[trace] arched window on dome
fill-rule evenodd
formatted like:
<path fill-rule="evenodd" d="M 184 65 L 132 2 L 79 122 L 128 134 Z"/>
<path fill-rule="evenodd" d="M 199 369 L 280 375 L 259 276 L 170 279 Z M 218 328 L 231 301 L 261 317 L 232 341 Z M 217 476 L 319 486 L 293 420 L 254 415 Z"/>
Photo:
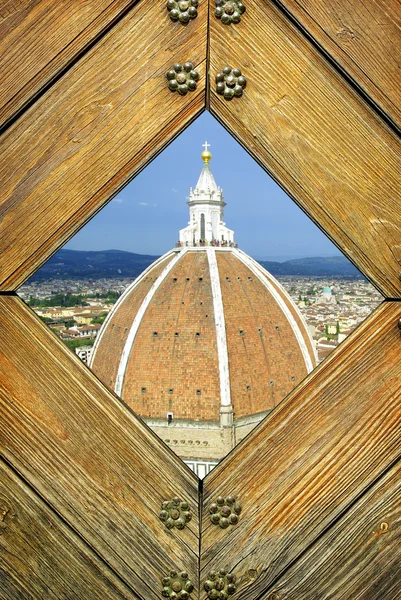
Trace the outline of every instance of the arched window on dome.
<path fill-rule="evenodd" d="M 200 226 L 201 232 L 200 234 L 201 240 L 205 240 L 206 237 L 205 232 L 205 216 L 203 212 L 201 215 L 201 228 Z"/>

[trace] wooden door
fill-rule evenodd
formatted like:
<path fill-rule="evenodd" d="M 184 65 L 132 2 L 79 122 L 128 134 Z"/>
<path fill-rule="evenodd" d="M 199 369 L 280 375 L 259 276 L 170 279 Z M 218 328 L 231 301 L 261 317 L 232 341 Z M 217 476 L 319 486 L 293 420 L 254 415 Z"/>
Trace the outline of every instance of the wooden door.
<path fill-rule="evenodd" d="M 400 562 L 401 337 L 399 328 L 401 280 L 399 99 L 397 90 L 399 2 L 370 1 L 369 10 L 347 0 L 315 3 L 307 0 L 248 0 L 240 23 L 227 25 L 214 17 L 215 1 L 200 0 L 197 17 L 185 25 L 170 20 L 163 0 L 102 0 L 75 4 L 13 0 L 0 4 L 4 45 L 1 108 L 3 144 L 0 256 L 1 370 L 0 587 L 4 598 L 161 598 L 162 576 L 185 571 L 194 586 L 190 598 L 205 598 L 204 582 L 221 567 L 236 576 L 235 598 L 371 598 L 394 600 L 401 592 Z M 197 116 L 208 108 L 378 288 L 388 299 L 244 441 L 201 484 L 182 462 L 113 394 L 53 336 L 13 291 Z M 176 62 L 192 61 L 201 75 L 196 90 L 183 96 L 168 91 L 165 73 Z M 248 81 L 243 96 L 229 101 L 215 92 L 215 74 L 226 66 L 240 69 Z M 162 502 L 177 496 L 190 504 L 193 518 L 185 528 L 168 530 L 159 519 Z M 238 525 L 222 529 L 211 523 L 209 509 L 218 497 L 236 496 L 242 507 Z"/>

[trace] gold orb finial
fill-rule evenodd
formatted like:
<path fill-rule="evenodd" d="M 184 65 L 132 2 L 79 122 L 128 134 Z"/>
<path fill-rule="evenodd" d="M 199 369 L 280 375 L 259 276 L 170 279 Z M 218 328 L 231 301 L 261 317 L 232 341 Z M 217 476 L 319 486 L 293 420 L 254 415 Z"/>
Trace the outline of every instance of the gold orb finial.
<path fill-rule="evenodd" d="M 208 149 L 210 145 L 206 140 L 203 146 L 206 149 L 202 152 L 201 157 L 205 164 L 208 164 L 210 161 L 212 157 L 212 155 L 210 151 Z"/>

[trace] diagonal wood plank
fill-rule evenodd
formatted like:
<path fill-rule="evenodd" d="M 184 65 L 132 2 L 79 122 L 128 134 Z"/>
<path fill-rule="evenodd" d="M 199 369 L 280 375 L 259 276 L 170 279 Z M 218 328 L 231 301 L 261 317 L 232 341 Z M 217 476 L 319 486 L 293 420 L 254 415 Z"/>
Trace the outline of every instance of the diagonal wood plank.
<path fill-rule="evenodd" d="M 147 600 L 160 597 L 161 577 L 172 569 L 186 570 L 196 586 L 198 573 L 198 480 L 188 467 L 112 393 L 107 390 L 81 361 L 69 351 L 17 296 L 0 296 L 0 400 L 2 428 L 0 434 L 0 446 L 3 457 L 85 541 L 138 596 Z M 177 495 L 186 499 L 192 507 L 193 519 L 184 530 L 168 530 L 159 518 L 162 502 Z"/>
<path fill-rule="evenodd" d="M 47 599 L 68 598 L 69 600 L 96 599 L 136 600 L 138 596 L 123 584 L 114 574 L 78 536 L 72 532 L 60 518 L 0 459 L 0 588 L 2 600 L 11 600 L 33 598 Z"/>
<path fill-rule="evenodd" d="M 165 0 L 149 0 L 139 3 L 5 133 L 2 143 L 3 164 L 0 173 L 3 183 L 0 201 L 0 287 L 6 290 L 15 289 L 181 131 L 205 108 L 206 2 L 199 6 L 199 17 L 184 27 L 165 18 Z M 182 97 L 168 90 L 165 74 L 174 63 L 189 61 L 194 63 L 200 74 L 197 90 Z"/>
<path fill-rule="evenodd" d="M 401 235 L 399 225 L 401 218 L 401 143 L 373 110 L 369 108 L 313 46 L 283 15 L 272 3 L 248 0 L 246 12 L 238 26 L 226 27 L 213 17 L 210 22 L 210 110 L 249 152 L 257 160 L 370 280 L 388 297 L 399 297 L 401 293 Z M 229 102 L 215 92 L 214 75 L 226 65 L 241 68 L 248 81 L 244 95 Z"/>
<path fill-rule="evenodd" d="M 294 566 L 287 570 L 275 585 L 263 595 L 261 600 L 274 600 L 282 598 L 295 598 L 299 600 L 307 600 L 333 598 L 377 600 L 392 600 L 401 597 L 401 580 L 399 568 L 401 557 L 401 464 L 399 462 L 383 477 L 346 513 L 344 517 L 323 535 Z"/>
<path fill-rule="evenodd" d="M 157 469 L 161 471 L 157 473 L 156 482 L 161 485 L 159 490 L 160 494 L 167 487 L 169 492 L 173 491 L 175 477 L 180 483 L 179 489 L 189 489 L 194 498 L 197 497 L 189 477 L 190 484 L 184 475 L 186 472 L 182 465 L 179 467 L 165 449 L 154 439 L 154 448 L 150 440 L 153 437 L 146 429 L 140 427 L 130 413 L 127 411 L 112 394 L 105 392 L 104 388 L 82 366 L 77 366 L 77 361 L 71 357 L 67 361 L 65 352 L 52 337 L 52 343 L 49 342 L 48 332 L 45 335 L 43 327 L 16 298 L 2 298 L 0 304 L 5 309 L 1 310 L 4 324 L 3 334 L 0 332 L 0 336 L 3 343 L 2 357 L 4 357 L 5 373 L 1 380 L 7 404 L 1 406 L 6 411 L 7 421 L 12 426 L 6 431 L 3 440 L 7 459 L 12 461 L 15 468 L 41 493 L 49 495 L 52 506 L 56 506 L 62 512 L 64 518 L 76 529 L 84 539 L 92 543 L 101 556 L 106 558 L 124 580 L 139 590 L 142 597 L 153 597 L 160 590 L 150 589 L 152 585 L 157 586 L 154 561 L 156 556 L 159 567 L 163 568 L 169 562 L 168 555 L 173 557 L 177 568 L 180 566 L 178 559 L 180 552 L 185 553 L 179 544 L 178 536 L 167 541 L 156 527 L 157 510 L 150 500 L 149 483 Z M 260 510 L 256 507 L 254 513 L 251 513 L 247 533 L 243 538 L 234 536 L 231 530 L 224 532 L 231 537 L 225 538 L 225 543 L 219 537 L 223 532 L 217 530 L 218 546 L 222 552 L 209 555 L 216 559 L 213 568 L 218 560 L 224 563 L 230 551 L 236 552 L 235 564 L 238 562 L 240 571 L 246 559 L 243 558 L 248 552 L 251 559 L 258 560 L 268 545 L 268 551 L 275 553 L 271 540 L 265 541 L 271 531 L 266 528 L 266 515 L 263 512 L 266 507 L 272 509 L 268 515 L 276 514 L 276 526 L 279 523 L 274 533 L 279 537 L 282 535 L 279 555 L 272 557 L 272 563 L 267 565 L 262 561 L 262 568 L 259 570 L 247 567 L 240 577 L 240 589 L 244 591 L 243 597 L 257 597 L 271 575 L 274 579 L 274 570 L 279 573 L 280 569 L 292 552 L 298 552 L 301 543 L 296 535 L 294 539 L 294 528 L 301 523 L 301 534 L 304 533 L 302 526 L 310 516 L 312 518 L 306 532 L 311 538 L 316 539 L 315 533 L 318 535 L 330 520 L 333 514 L 339 514 L 348 501 L 346 495 L 358 494 L 358 490 L 364 489 L 364 479 L 368 480 L 374 472 L 381 472 L 380 469 L 387 460 L 391 460 L 396 448 L 399 448 L 399 439 L 392 428 L 394 424 L 394 403 L 398 398 L 398 388 L 395 379 L 399 378 L 398 366 L 395 364 L 394 353 L 399 352 L 393 330 L 380 311 L 377 313 L 380 316 L 375 324 L 377 330 L 367 333 L 364 328 L 363 352 L 356 343 L 346 358 L 351 359 L 354 365 L 355 354 L 359 361 L 355 363 L 361 365 L 361 374 L 372 374 L 373 381 L 373 399 L 370 398 L 371 404 L 373 399 L 379 400 L 377 411 L 379 416 L 379 422 L 375 424 L 380 432 L 389 433 L 388 438 L 379 440 L 378 455 L 376 456 L 372 450 L 372 441 L 369 438 L 365 447 L 360 442 L 366 432 L 356 441 L 360 445 L 353 449 L 353 457 L 361 460 L 359 467 L 362 470 L 342 495 L 333 501 L 333 496 L 331 508 L 333 509 L 330 514 L 330 506 L 325 513 L 323 508 L 313 505 L 311 514 L 300 513 L 299 522 L 294 527 L 292 506 L 299 500 L 297 498 L 288 504 L 287 499 L 278 494 L 278 502 L 281 502 L 282 513 L 273 510 L 277 509 L 272 498 L 260 498 Z M 10 258 L 15 262 L 10 271 L 14 275 L 16 269 L 21 271 L 13 277 L 15 283 L 25 277 L 24 273 L 35 268 L 32 264 L 41 262 L 41 251 L 48 255 L 56 247 L 58 234 L 65 237 L 78 226 L 76 221 L 71 223 L 75 218 L 82 222 L 86 219 L 89 212 L 95 210 L 94 205 L 97 201 L 93 201 L 92 196 L 88 204 L 90 207 L 87 214 L 85 203 L 76 205 L 67 218 L 71 220 L 67 224 L 63 220 L 68 211 L 64 206 L 61 215 L 63 223 L 59 232 L 55 231 L 55 225 L 60 216 L 53 214 L 53 218 L 47 222 L 50 223 L 49 238 L 43 233 L 43 223 L 46 222 L 47 213 L 52 207 L 51 202 L 45 198 L 46 202 L 43 204 L 43 215 L 37 214 L 42 209 L 38 200 L 39 196 L 34 194 L 32 197 L 36 204 L 30 213 L 31 205 L 26 201 L 25 207 L 18 212 L 18 209 L 12 216 L 18 215 L 17 225 L 20 227 L 37 225 L 36 218 L 39 224 L 38 237 L 32 241 L 36 258 L 27 252 L 22 258 L 31 261 L 26 271 L 19 261 L 18 252 L 25 253 L 25 243 L 28 244 L 30 236 L 25 232 L 19 237 L 20 234 L 14 231 L 12 236 L 10 232 L 11 212 L 5 212 L 7 229 L 8 244 L 4 244 L 4 265 Z M 345 402 L 341 396 L 341 389 L 348 394 L 350 385 L 355 398 L 360 391 L 366 408 L 368 383 L 362 381 L 363 385 L 356 391 L 357 383 L 361 383 L 359 377 L 355 383 L 355 376 L 337 363 L 338 382 L 335 381 L 334 373 L 331 373 L 329 391 L 322 395 L 323 382 L 319 379 L 319 370 L 317 377 L 317 387 L 304 393 L 309 393 L 313 399 L 319 397 L 323 399 L 324 426 L 340 416 L 324 413 L 326 407 L 338 398 L 340 402 Z M 305 443 L 305 434 L 295 424 L 302 426 L 310 415 L 310 410 L 305 398 L 302 399 L 305 415 L 297 405 L 294 419 L 283 408 L 285 421 L 276 431 L 277 440 L 282 443 L 283 429 L 289 425 L 289 431 L 286 431 L 286 447 L 294 445 L 293 440 L 306 451 L 303 455 L 297 455 L 297 464 L 302 466 L 308 453 L 308 460 L 313 462 L 315 450 L 319 451 L 328 439 L 316 439 L 316 443 L 309 446 Z M 240 449 L 243 452 L 245 447 L 248 448 L 241 456 L 244 458 L 244 470 L 240 479 L 236 469 L 230 478 L 224 462 L 221 470 L 216 472 L 215 477 L 218 479 L 222 473 L 220 492 L 225 493 L 228 486 L 231 493 L 233 486 L 240 487 L 243 478 L 245 487 L 251 480 L 252 462 L 247 444 L 243 444 Z M 139 151 L 134 149 L 134 152 L 148 153 L 146 159 L 143 157 L 136 162 L 130 161 L 133 155 L 131 153 L 128 162 L 123 164 L 128 166 L 120 171 L 104 198 L 109 197 L 118 188 L 119 182 L 128 177 L 127 172 L 136 173 L 151 155 L 153 149 L 162 147 L 161 137 L 157 139 L 152 147 L 150 141 L 144 152 L 141 145 Z M 167 143 L 166 140 L 182 127 L 201 110 L 201 102 L 194 108 L 193 104 L 184 104 L 184 115 L 179 123 L 176 120 L 162 143 Z M 400 259 L 397 253 L 399 247 L 398 222 L 386 221 L 386 241 L 391 239 L 391 250 L 394 253 L 394 264 Z M 255 441 L 255 452 L 252 452 L 256 468 L 259 468 L 258 459 L 269 458 L 272 456 L 277 466 L 277 455 L 266 452 L 266 445 L 271 439 L 270 437 L 265 444 L 257 434 L 250 439 Z M 268 486 L 272 482 L 274 465 L 262 465 L 262 469 L 257 472 L 268 479 L 267 485 L 263 482 L 263 490 L 270 489 Z M 62 164 L 66 170 L 70 169 L 69 157 L 72 156 L 67 153 L 66 157 L 59 163 L 56 161 L 55 168 L 60 170 L 54 181 L 58 185 L 60 178 L 63 180 Z M 362 231 L 356 222 L 362 205 L 350 203 L 354 212 L 353 224 L 347 228 L 352 233 Z M 141 539 L 141 545 L 137 539 L 143 534 L 143 524 L 138 515 L 145 519 L 146 532 L 151 531 L 152 546 L 150 552 L 143 539 Z M 395 276 L 392 270 L 390 284 L 387 281 L 388 253 L 384 253 L 384 273 L 381 275 L 381 281 L 389 287 L 394 286 Z M 32 171 L 22 175 L 23 168 L 20 171 L 20 186 L 24 187 L 27 180 L 32 184 L 32 177 L 36 169 L 41 169 L 41 163 L 35 163 Z M 125 487 L 129 488 L 129 510 L 127 511 L 125 505 L 121 516 L 119 513 L 123 496 L 118 495 L 118 491 L 122 488 L 125 494 Z M 220 30 L 219 36 L 223 39 L 223 46 L 228 47 L 224 37 L 229 30 L 234 39 L 238 39 L 238 31 L 241 34 L 242 28 Z M 357 112 L 364 110 L 358 100 L 355 105 L 350 101 L 344 105 L 346 111 L 350 109 L 353 118 Z M 375 273 L 378 274 L 382 265 L 380 238 L 377 243 L 376 258 L 377 260 Z M 139 474 L 141 483 L 145 482 L 144 490 L 139 486 L 139 491 L 132 489 L 133 475 Z M 301 508 L 306 510 L 309 489 L 313 488 L 313 481 L 306 491 L 302 488 L 304 494 L 300 497 Z M 89 163 L 74 161 L 74 168 L 69 170 L 69 175 L 75 177 L 74 169 L 84 170 Z M 99 426 L 99 431 L 82 431 L 82 424 L 90 421 Z M 368 353 L 367 348 L 372 343 L 374 349 L 376 344 L 380 347 L 382 363 L 376 355 Z M 143 448 L 152 447 L 152 456 L 155 451 L 159 458 L 148 464 L 147 455 Z M 259 92 L 256 94 L 257 103 L 264 120 L 267 114 L 263 113 L 264 97 Z M 345 480 L 348 473 L 351 473 L 353 465 L 344 465 L 345 458 L 349 458 L 349 454 L 344 458 L 343 454 L 339 455 L 342 468 L 346 471 Z M 96 147 L 93 154 L 89 150 L 86 155 L 93 166 L 94 157 L 99 155 L 100 143 Z M 40 189 L 42 174 L 49 174 L 53 166 L 49 163 L 38 177 L 36 183 Z M 346 423 L 342 428 L 339 427 L 340 433 L 343 433 L 347 423 L 346 419 L 353 418 L 355 422 L 355 415 L 344 412 L 340 415 Z M 35 129 L 36 125 L 34 117 L 24 123 L 39 136 L 39 129 Z M 82 446 L 82 439 L 89 452 L 89 459 L 86 454 L 83 457 L 75 451 Z M 60 95 L 58 99 L 57 94 L 51 98 L 56 103 L 61 102 L 61 95 L 68 94 L 69 88 L 60 88 Z M 50 146 L 50 150 L 43 150 L 45 161 L 50 156 L 58 142 L 53 138 L 53 147 Z M 368 422 L 362 408 L 357 407 L 362 423 L 361 430 Z M 284 472 L 280 472 L 277 483 L 280 493 L 283 488 Z M 90 491 L 96 490 L 96 498 L 101 500 L 101 507 L 95 505 Z M 91 111 L 85 113 L 82 125 L 78 126 L 79 132 L 88 125 L 86 119 Z M 335 452 L 329 449 L 327 461 L 336 462 Z M 334 490 L 342 490 L 341 486 L 343 480 L 334 479 Z M 389 401 L 386 414 L 383 404 L 380 404 L 382 395 Z M 383 209 L 383 197 L 376 203 L 379 210 L 379 218 Z M 384 131 L 379 121 L 374 121 L 379 129 L 371 128 L 375 136 L 378 130 Z M 390 196 L 391 214 L 394 215 L 395 197 Z M 360 240 L 351 235 L 353 245 L 351 249 L 354 251 Z M 77 90 L 80 85 L 84 86 L 87 82 L 83 76 L 79 82 L 75 81 Z M 287 464 L 286 474 L 292 476 L 292 462 Z M 238 466 L 238 455 L 236 450 L 233 454 L 234 466 Z M 372 465 L 366 466 L 366 456 L 373 456 Z M 160 124 L 160 119 L 164 117 L 165 106 L 163 106 L 163 115 L 160 112 L 155 113 Z M 390 150 L 386 157 L 392 156 L 393 142 L 387 144 Z M 112 439 L 103 439 L 104 432 L 111 432 Z M 71 406 L 65 407 L 60 400 L 67 398 Z M 122 556 L 130 556 L 128 565 L 123 564 Z M 141 460 L 127 461 L 127 457 L 140 456 Z M 51 104 L 46 104 L 46 110 L 54 116 Z M 110 506 L 112 514 L 105 514 L 103 507 Z M 316 70 L 312 73 L 314 81 L 320 81 Z M 114 132 L 119 130 L 115 121 L 114 127 L 105 130 Z M 107 459 L 105 469 L 101 461 L 111 457 L 113 462 L 109 463 Z M 242 517 L 240 525 L 236 532 L 244 532 Z M 104 60 L 99 60 L 97 69 L 104 68 Z M 18 194 L 12 198 L 16 205 L 21 199 Z M 327 88 L 322 84 L 321 89 L 326 92 L 322 92 L 322 99 L 331 85 Z M 24 160 L 28 166 L 32 167 L 28 160 L 30 158 L 26 152 Z M 99 169 L 94 180 L 96 183 L 102 176 Z M 62 136 L 65 136 L 65 124 L 61 119 Z M 150 568 L 144 557 L 145 552 L 152 563 Z M 172 96 L 166 95 L 162 102 L 166 101 L 167 106 Z M 189 535 L 191 531 L 194 538 L 196 534 L 196 527 L 186 532 Z M 28 219 L 33 219 L 31 224 L 25 224 L 24 213 Z M 300 174 L 307 163 L 298 164 Z M 32 134 L 25 137 L 25 143 L 32 141 Z M 72 464 L 68 464 L 65 457 L 73 456 Z M 305 78 L 310 77 L 310 68 L 305 69 Z M 137 556 L 131 557 L 137 551 L 139 555 L 139 564 L 133 564 L 137 560 Z M 118 522 L 118 532 L 114 525 L 119 517 L 125 517 Z M 159 552 L 154 547 L 154 541 L 161 545 Z M 261 145 L 256 132 L 255 140 L 252 143 Z M 59 190 L 56 190 L 56 199 L 61 203 Z M 266 165 L 265 155 L 261 152 L 261 161 Z M 63 427 L 69 434 L 67 439 L 63 439 L 64 434 Z M 287 27 L 292 31 L 287 22 L 283 29 L 287 35 Z M 348 239 L 344 236 L 343 242 L 348 249 Z M 109 465 L 116 466 L 116 471 L 107 469 Z M 289 48 L 295 39 L 289 36 Z M 113 448 L 112 441 L 118 440 L 117 447 Z M 307 85 L 301 86 L 303 93 L 307 91 Z M 313 465 L 314 472 L 319 471 L 315 462 Z M 210 492 L 209 480 L 206 481 L 207 491 Z M 14 251 L 9 249 L 17 240 Z M 32 456 L 39 460 L 31 464 Z M 287 130 L 288 139 L 291 137 L 291 130 Z M 157 128 L 152 129 L 154 135 L 157 135 Z M 180 47 L 177 41 L 174 48 L 175 50 Z M 294 161 L 293 156 L 290 154 L 289 162 Z M 191 554 L 190 544 L 187 543 L 188 551 Z M 123 97 L 129 103 L 129 95 Z M 318 422 L 315 429 L 315 434 L 320 425 Z M 143 474 L 140 468 L 146 464 Z M 13 143 L 17 143 L 18 139 L 13 137 Z M 300 395 L 307 384 L 299 390 Z M 89 81 L 93 72 L 89 70 Z M 58 114 L 60 117 L 64 116 L 61 110 Z M 324 169 L 316 172 L 325 174 Z M 122 113 L 123 120 L 128 113 Z M 79 136 L 75 143 L 81 143 Z M 364 194 L 368 188 L 365 182 Z M 301 44 L 301 36 L 296 45 Z M 328 103 L 323 106 L 328 111 Z M 281 167 L 286 173 L 285 164 Z M 145 110 L 142 115 L 149 116 Z M 90 135 L 84 131 L 84 137 Z M 114 166 L 107 165 L 113 171 Z M 4 348 L 5 343 L 9 344 L 9 347 Z M 343 476 L 343 471 L 339 471 L 339 475 Z M 135 512 L 139 505 L 139 514 Z M 146 100 L 146 95 L 139 97 Z M 238 122 L 235 130 L 239 131 Z M 157 102 L 152 106 L 158 108 Z M 217 481 L 211 477 L 210 482 Z M 239 542 L 239 546 L 236 549 L 235 544 Z M 121 465 L 124 469 L 121 476 Z M 301 489 L 298 481 L 295 484 L 299 484 L 297 489 Z M 139 496 L 140 500 L 136 502 L 136 497 Z M 250 527 L 255 526 L 255 529 L 251 531 Z M 158 3 L 161 11 L 162 3 Z M 76 214 L 77 206 L 81 206 Z M 381 371 L 381 379 L 379 383 L 379 375 Z M 71 439 L 71 431 L 75 434 Z M 178 474 L 174 470 L 178 466 Z M 373 219 L 376 212 L 372 211 Z M 156 33 L 152 30 L 150 36 Z M 326 220 L 331 221 L 326 214 Z M 32 330 L 33 339 L 29 333 Z M 103 412 L 108 414 L 103 418 Z M 78 417 L 78 423 L 73 420 Z M 167 461 L 167 471 L 164 463 Z M 43 468 L 36 469 L 41 464 Z M 169 480 L 169 486 L 164 478 Z M 105 71 L 109 73 L 109 66 Z M 329 69 L 330 76 L 334 76 Z M 327 188 L 327 181 L 323 178 Z M 79 194 L 83 191 L 79 187 Z M 70 196 L 66 197 L 70 203 Z M 132 109 L 135 103 L 130 104 Z M 236 106 L 232 103 L 231 109 Z M 23 135 L 23 126 L 20 131 Z M 361 354 L 366 358 L 362 360 Z M 372 415 L 373 407 L 370 405 Z M 5 287 L 12 281 L 9 280 Z M 287 532 L 286 526 L 290 525 Z M 243 549 L 238 553 L 238 548 Z M 252 55 L 249 56 L 252 63 Z M 46 119 L 42 120 L 42 126 Z M 170 125 L 172 121 L 166 121 Z M 313 140 L 316 143 L 317 136 Z M 294 167 L 291 174 L 294 175 Z M 73 390 L 71 401 L 71 389 Z M 266 577 L 266 569 L 269 577 Z M 129 147 L 124 145 L 125 150 Z M 103 411 L 104 406 L 108 409 Z M 71 78 L 69 81 L 75 83 Z M 353 130 L 350 128 L 348 134 Z M 279 466 L 283 464 L 278 461 Z M 79 494 L 77 488 L 80 486 Z M 344 160 L 341 166 L 344 167 Z M 348 342 L 349 349 L 351 342 Z M 147 512 L 150 506 L 150 513 Z"/>
<path fill-rule="evenodd" d="M 0 70 L 1 74 L 0 85 L 0 128 L 36 95 L 108 27 L 136 0 L 87 0 L 83 2 L 55 2 L 51 0 L 3 0 L 0 4 Z"/>
<path fill-rule="evenodd" d="M 236 574 L 240 582 L 239 591 L 242 599 L 259 598 L 300 554 L 344 513 L 357 498 L 401 456 L 401 365 L 399 359 L 401 348 L 401 335 L 397 324 L 401 314 L 401 303 L 385 301 L 357 330 L 274 410 L 204 481 L 201 563 L 203 581 L 210 569 L 225 565 Z M 233 494 L 244 505 L 239 524 L 224 530 L 210 523 L 209 506 L 220 494 L 224 497 Z"/>
<path fill-rule="evenodd" d="M 399 77 L 401 65 L 401 3 L 397 0 L 372 0 L 365 2 L 350 0 L 325 0 L 318 2 L 311 0 L 275 0 L 277 4 L 285 9 L 314 40 L 337 64 L 397 127 L 401 129 L 401 117 Z"/>

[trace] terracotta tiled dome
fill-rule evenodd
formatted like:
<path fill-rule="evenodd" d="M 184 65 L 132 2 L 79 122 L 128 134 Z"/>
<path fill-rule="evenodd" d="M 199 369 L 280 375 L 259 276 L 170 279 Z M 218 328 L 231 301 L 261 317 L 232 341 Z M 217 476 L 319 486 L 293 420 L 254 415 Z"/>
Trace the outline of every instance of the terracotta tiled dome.
<path fill-rule="evenodd" d="M 227 229 L 222 221 L 223 197 L 206 162 L 197 186 L 190 196 L 190 223 L 181 233 L 178 246 L 153 263 L 124 293 L 108 316 L 95 344 L 91 365 L 95 373 L 154 428 L 161 427 L 161 435 L 186 458 L 218 459 L 259 420 L 289 393 L 315 366 L 314 346 L 302 317 L 294 303 L 275 278 L 235 245 L 232 231 Z M 220 438 L 214 449 L 212 437 L 216 434 Z M 217 221 L 212 212 L 220 211 Z M 222 429 L 234 430 L 229 434 L 223 433 Z M 193 448 L 197 441 L 202 448 Z"/>
<path fill-rule="evenodd" d="M 116 390 L 126 402 L 141 416 L 165 419 L 168 412 L 174 412 L 174 419 L 219 420 L 222 395 L 233 407 L 235 419 L 272 409 L 314 366 L 313 346 L 303 320 L 294 304 L 277 281 L 257 263 L 238 249 L 190 248 L 171 251 L 153 264 L 129 287 L 110 313 L 97 341 L 92 360 L 92 368 L 108 386 Z M 225 328 L 224 338 L 219 349 L 217 338 L 219 328 Z M 214 277 L 220 289 L 221 298 L 215 298 L 216 291 L 211 283 Z"/>

